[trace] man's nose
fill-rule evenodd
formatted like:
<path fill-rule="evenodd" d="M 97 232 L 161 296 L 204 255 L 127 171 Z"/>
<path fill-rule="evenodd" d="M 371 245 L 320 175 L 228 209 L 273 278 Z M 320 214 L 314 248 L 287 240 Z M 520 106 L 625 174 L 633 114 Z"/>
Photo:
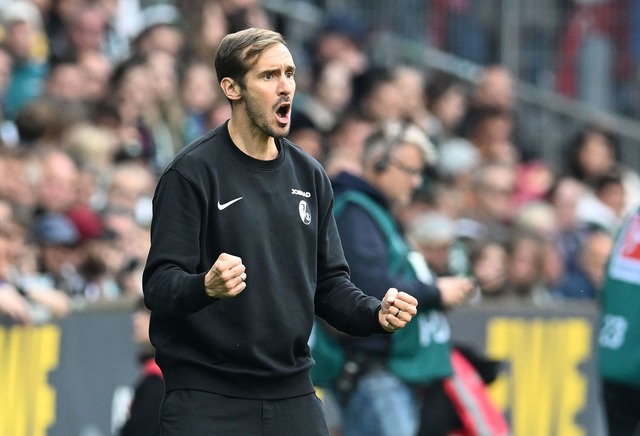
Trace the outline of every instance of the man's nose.
<path fill-rule="evenodd" d="M 279 82 L 278 94 L 281 95 L 292 95 L 295 90 L 296 84 L 295 86 L 295 81 L 292 77 L 282 76 Z"/>

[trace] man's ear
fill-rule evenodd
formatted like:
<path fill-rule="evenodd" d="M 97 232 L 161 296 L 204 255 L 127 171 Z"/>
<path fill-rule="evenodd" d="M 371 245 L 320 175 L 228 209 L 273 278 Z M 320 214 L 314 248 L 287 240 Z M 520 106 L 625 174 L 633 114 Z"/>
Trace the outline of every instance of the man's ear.
<path fill-rule="evenodd" d="M 225 95 L 227 99 L 234 101 L 241 99 L 240 85 L 231 78 L 225 77 L 220 83 L 221 88 Z"/>

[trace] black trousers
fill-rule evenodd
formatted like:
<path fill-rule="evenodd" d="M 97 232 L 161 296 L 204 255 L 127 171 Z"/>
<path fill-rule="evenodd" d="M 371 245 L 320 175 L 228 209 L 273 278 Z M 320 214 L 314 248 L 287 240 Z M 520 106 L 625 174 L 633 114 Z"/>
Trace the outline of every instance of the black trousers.
<path fill-rule="evenodd" d="M 194 390 L 176 390 L 167 393 L 164 398 L 160 410 L 161 431 L 163 436 L 203 436 L 207 435 L 224 436 L 308 436 L 328 436 L 329 434 L 321 402 L 314 393 L 294 398 L 279 400 L 255 400 L 234 398 L 212 393 Z"/>
<path fill-rule="evenodd" d="M 446 436 L 450 434 L 454 431 L 462 428 L 462 423 L 454 406 L 444 389 L 443 380 L 439 380 L 420 391 L 421 397 L 420 423 L 418 436 Z"/>
<path fill-rule="evenodd" d="M 602 391 L 607 421 L 609 436 L 640 436 L 640 388 L 630 386 L 610 381 L 603 380 L 602 385 Z"/>

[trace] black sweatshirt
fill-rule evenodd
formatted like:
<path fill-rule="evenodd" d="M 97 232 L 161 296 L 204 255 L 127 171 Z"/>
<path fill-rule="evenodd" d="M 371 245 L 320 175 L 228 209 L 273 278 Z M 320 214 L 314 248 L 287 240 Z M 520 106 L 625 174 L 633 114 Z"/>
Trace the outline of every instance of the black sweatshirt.
<path fill-rule="evenodd" d="M 313 363 L 307 344 L 315 313 L 339 330 L 358 337 L 383 332 L 378 322 L 379 300 L 365 295 L 351 283 L 332 212 L 333 196 L 330 181 L 319 163 L 287 140 L 277 140 L 278 157 L 270 161 L 255 160 L 234 146 L 225 123 L 183 149 L 160 177 L 154 198 L 150 250 L 143 277 L 144 302 L 152 312 L 150 330 L 151 340 L 156 349 L 156 359 L 163 372 L 167 391 L 175 389 L 197 389 L 240 398 L 269 399 L 287 398 L 314 392 L 308 372 Z M 204 287 L 204 277 L 222 251 L 240 257 L 247 270 L 246 288 L 238 297 L 218 300 L 207 297 Z"/>

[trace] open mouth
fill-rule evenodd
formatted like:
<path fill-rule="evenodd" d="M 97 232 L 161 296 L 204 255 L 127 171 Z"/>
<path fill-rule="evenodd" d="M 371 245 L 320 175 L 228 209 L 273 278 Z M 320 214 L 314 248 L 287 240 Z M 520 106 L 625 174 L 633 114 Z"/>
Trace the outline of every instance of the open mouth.
<path fill-rule="evenodd" d="M 283 124 L 287 124 L 290 122 L 290 118 L 291 104 L 289 103 L 284 103 L 280 105 L 279 106 L 276 111 L 276 115 L 279 122 Z"/>

